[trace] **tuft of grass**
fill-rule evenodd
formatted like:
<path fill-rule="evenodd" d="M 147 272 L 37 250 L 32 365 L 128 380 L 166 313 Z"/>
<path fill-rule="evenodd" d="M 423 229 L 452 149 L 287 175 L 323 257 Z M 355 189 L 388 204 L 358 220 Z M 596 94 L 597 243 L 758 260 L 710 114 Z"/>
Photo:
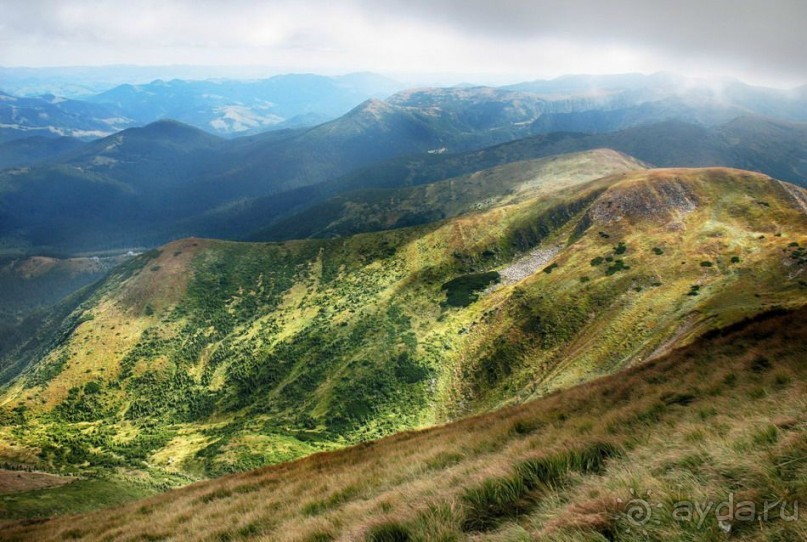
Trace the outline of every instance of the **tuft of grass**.
<path fill-rule="evenodd" d="M 621 455 L 621 449 L 612 443 L 604 442 L 594 442 L 581 449 L 566 450 L 553 454 L 541 456 L 523 461 L 517 464 L 512 475 L 486 479 L 480 484 L 465 491 L 462 497 L 465 509 L 462 527 L 464 531 L 487 531 L 496 527 L 505 519 L 515 517 L 528 511 L 534 507 L 536 497 L 547 490 L 564 483 L 572 473 L 589 474 L 598 473 L 603 470 L 606 460 Z"/>
<path fill-rule="evenodd" d="M 199 498 L 199 502 L 204 504 L 213 502 L 214 501 L 227 498 L 233 496 L 233 491 L 229 489 L 221 488 L 213 491 L 204 495 Z"/>
<path fill-rule="evenodd" d="M 412 538 L 409 529 L 401 523 L 393 521 L 382 523 L 373 526 L 368 529 L 365 538 L 366 542 L 409 542 Z"/>
<path fill-rule="evenodd" d="M 359 490 L 358 486 L 347 486 L 333 493 L 326 498 L 312 501 L 306 504 L 302 508 L 302 512 L 307 515 L 312 516 L 321 514 L 333 508 L 341 505 L 351 500 L 359 494 Z"/>
<path fill-rule="evenodd" d="M 757 446 L 770 446 L 776 443 L 779 438 L 779 430 L 774 424 L 770 424 L 756 432 L 752 437 L 752 442 Z"/>

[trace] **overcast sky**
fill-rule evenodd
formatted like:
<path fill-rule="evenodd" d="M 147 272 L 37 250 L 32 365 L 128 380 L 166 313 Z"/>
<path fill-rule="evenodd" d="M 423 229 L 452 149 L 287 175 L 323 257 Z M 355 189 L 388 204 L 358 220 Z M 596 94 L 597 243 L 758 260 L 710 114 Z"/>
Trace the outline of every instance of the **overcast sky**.
<path fill-rule="evenodd" d="M 333 74 L 368 70 L 399 76 L 416 73 L 478 74 L 506 80 L 546 78 L 568 73 L 604 73 L 672 71 L 689 75 L 735 76 L 753 83 L 793 86 L 807 83 L 807 0 L 563 0 L 559 1 L 407 0 L 270 0 L 260 1 L 238 0 L 0 0 L 0 66 L 54 66 L 128 64 L 153 65 L 263 65 L 277 71 L 308 71 Z"/>

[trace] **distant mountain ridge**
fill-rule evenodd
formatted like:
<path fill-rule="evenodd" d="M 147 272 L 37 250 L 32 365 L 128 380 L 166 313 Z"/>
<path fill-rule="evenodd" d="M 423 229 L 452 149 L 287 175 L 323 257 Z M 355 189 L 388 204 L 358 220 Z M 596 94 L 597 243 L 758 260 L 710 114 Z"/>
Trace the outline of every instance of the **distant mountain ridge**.
<path fill-rule="evenodd" d="M 216 134 L 228 136 L 255 134 L 266 130 L 313 126 L 340 116 L 364 100 L 375 97 L 383 98 L 402 88 L 401 84 L 382 76 L 370 73 L 356 73 L 332 77 L 309 74 L 286 74 L 260 80 L 230 80 L 206 81 L 184 80 L 156 81 L 140 85 L 124 84 L 95 95 L 72 100 L 48 95 L 33 97 L 19 97 L 0 91 L 0 142 L 8 140 L 39 135 L 52 137 L 71 136 L 87 140 L 103 137 L 125 128 L 145 125 L 159 120 L 173 119 Z"/>
<path fill-rule="evenodd" d="M 36 98 L 18 97 L 0 92 L 0 143 L 21 138 L 35 136 L 57 137 L 68 136 L 87 140 L 106 136 L 132 125 L 132 120 L 128 118 L 116 108 L 77 100 L 70 100 L 48 95 Z"/>
<path fill-rule="evenodd" d="M 758 117 L 741 117 L 725 125 L 713 128 L 677 121 L 668 121 L 634 127 L 604 134 L 588 134 L 580 132 L 555 132 L 527 137 L 482 149 L 465 152 L 402 157 L 372 165 L 349 174 L 338 181 L 342 187 L 359 188 L 363 186 L 390 187 L 423 184 L 511 162 L 599 148 L 610 148 L 638 158 L 653 165 L 665 167 L 681 166 L 696 167 L 718 165 L 756 170 L 802 185 L 807 185 L 807 177 L 804 166 L 807 161 L 807 123 L 791 123 Z M 766 148 L 764 154 L 758 150 L 762 147 Z"/>
<path fill-rule="evenodd" d="M 552 80 L 520 83 L 499 88 L 474 86 L 404 90 L 401 84 L 374 73 L 361 73 L 330 77 L 311 74 L 287 74 L 259 80 L 156 80 L 147 84 L 124 84 L 77 102 L 47 95 L 36 98 L 17 98 L 0 93 L 0 121 L 5 125 L 0 134 L 4 139 L 34 135 L 30 131 L 97 138 L 118 129 L 171 118 L 220 135 L 248 135 L 268 130 L 312 126 L 337 118 L 368 98 L 388 98 L 391 104 L 422 108 L 464 125 L 501 130 L 509 125 L 513 139 L 534 133 L 557 131 L 606 132 L 653 122 L 676 120 L 714 126 L 744 115 L 758 115 L 793 121 L 807 121 L 807 96 L 802 88 L 788 91 L 751 86 L 735 80 L 706 81 L 662 73 L 650 75 L 631 74 L 607 76 L 565 76 Z M 37 114 L 16 115 L 19 122 L 4 122 L 10 100 L 39 100 L 25 106 Z M 83 108 L 84 122 L 70 118 L 69 111 Z M 56 102 L 67 102 L 54 109 Z"/>
<path fill-rule="evenodd" d="M 229 141 L 172 121 L 164 121 L 85 144 L 47 163 L 0 171 L 0 222 L 7 246 L 61 252 L 152 245 L 185 235 L 244 238 L 308 206 L 347 191 L 368 188 L 392 188 L 429 183 L 507 163 L 608 147 L 657 166 L 727 166 L 757 170 L 787 181 L 807 185 L 807 125 L 747 117 L 713 128 L 673 121 L 641 126 L 603 134 L 559 132 L 513 140 L 514 131 L 481 129 L 451 113 L 370 100 L 339 119 L 313 128 L 271 132 Z M 466 152 L 445 152 L 446 147 Z"/>
<path fill-rule="evenodd" d="M 338 118 L 312 127 L 276 130 L 227 140 L 169 119 L 82 145 L 64 140 L 53 142 L 30 138 L 0 145 L 0 162 L 15 168 L 0 172 L 0 223 L 5 247 L 18 251 L 68 252 L 156 245 L 178 237 L 201 234 L 243 239 L 305 208 L 346 191 L 369 188 L 393 188 L 442 180 L 514 161 L 608 147 L 657 166 L 726 166 L 757 170 L 787 181 L 807 184 L 807 131 L 804 124 L 745 114 L 750 110 L 799 116 L 797 106 L 804 97 L 798 90 L 788 93 L 728 82 L 714 88 L 662 74 L 651 76 L 575 77 L 505 88 L 477 87 L 407 89 L 384 100 L 369 98 Z M 287 94 L 296 88 L 301 94 L 288 103 L 305 108 L 319 91 L 329 93 L 342 84 L 347 102 L 386 83 L 369 73 L 342 77 L 284 76 L 256 82 L 166 82 L 117 90 L 158 109 L 167 105 L 155 96 L 162 92 L 193 110 L 195 101 L 185 102 L 189 92 L 197 98 L 216 85 L 254 97 L 256 87 Z M 0 112 L 16 116 L 25 100 L 3 95 Z M 52 98 L 32 100 L 70 113 L 77 104 Z M 120 106 L 75 102 L 87 108 Z M 51 134 L 52 125 L 36 129 Z M 15 138 L 29 133 L 15 129 Z"/>
<path fill-rule="evenodd" d="M 401 88 L 400 83 L 375 74 L 357 73 L 331 77 L 310 74 L 292 74 L 275 76 L 264 80 L 244 81 L 213 80 L 209 81 L 159 80 L 143 85 L 122 85 L 86 99 L 94 103 L 110 105 L 124 111 L 139 123 L 146 124 L 162 119 L 169 118 L 221 135 L 248 135 L 271 129 L 290 128 L 316 125 L 342 115 L 362 101 L 372 97 L 384 98 Z"/>

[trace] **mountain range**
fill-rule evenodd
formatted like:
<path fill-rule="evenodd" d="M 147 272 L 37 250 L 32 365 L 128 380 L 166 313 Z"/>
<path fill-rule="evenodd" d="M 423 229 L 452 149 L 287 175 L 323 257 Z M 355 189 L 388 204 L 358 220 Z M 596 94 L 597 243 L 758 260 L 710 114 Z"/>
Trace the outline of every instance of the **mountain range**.
<path fill-rule="evenodd" d="M 33 135 L 70 135 L 87 139 L 108 134 L 115 130 L 167 119 L 176 120 L 222 136 L 247 135 L 267 130 L 311 126 L 339 117 L 368 98 L 388 99 L 392 105 L 413 106 L 443 115 L 448 114 L 465 123 L 499 129 L 508 126 L 523 135 L 564 131 L 592 133 L 612 131 L 648 123 L 676 120 L 714 127 L 741 116 L 754 115 L 799 122 L 807 122 L 807 88 L 783 90 L 751 86 L 736 80 L 708 80 L 685 78 L 671 74 L 604 76 L 567 76 L 547 81 L 535 81 L 502 87 L 406 88 L 400 83 L 370 72 L 327 77 L 311 74 L 289 74 L 251 80 L 206 80 L 158 79 L 146 84 L 121 84 L 97 94 L 73 96 L 68 100 L 51 94 L 0 95 L 0 141 Z M 9 85 L 17 79 L 10 73 Z"/>
<path fill-rule="evenodd" d="M 505 87 L 397 88 L 394 82 L 369 74 L 336 77 L 298 75 L 251 81 L 163 81 L 118 87 L 81 101 L 0 95 L 0 113 L 10 118 L 0 151 L 0 540 L 557 540 L 724 540 L 799 540 L 807 533 L 782 510 L 762 523 L 715 517 L 689 524 L 670 512 L 681 499 L 792 503 L 805 498 L 804 307 L 807 303 L 807 129 L 804 88 L 778 92 L 731 81 L 705 82 L 668 75 L 572 76 Z M 50 136 L 102 126 L 110 117 L 121 123 L 104 137 Z M 632 505 L 647 504 L 653 519 L 637 525 Z"/>
<path fill-rule="evenodd" d="M 146 124 L 167 118 L 179 121 L 221 135 L 244 135 L 274 129 L 316 125 L 342 115 L 367 98 L 385 98 L 401 88 L 399 83 L 375 74 L 358 73 L 334 77 L 327 77 L 311 74 L 293 74 L 276 76 L 268 79 L 251 81 L 209 81 L 159 80 L 143 85 L 121 85 L 86 99 L 90 102 L 114 107 L 124 112 L 137 123 Z"/>
<path fill-rule="evenodd" d="M 139 85 L 123 84 L 97 94 L 68 99 L 52 95 L 18 96 L 0 92 L 0 142 L 35 135 L 76 137 L 84 140 L 105 136 L 124 128 L 139 126 L 165 119 L 177 120 L 222 136 L 253 134 L 264 130 L 316 125 L 340 116 L 367 99 L 387 97 L 401 88 L 400 84 L 381 76 L 367 72 L 331 77 L 309 74 L 278 75 L 267 79 L 247 81 L 215 80 L 159 80 Z"/>
<path fill-rule="evenodd" d="M 306 208 L 352 190 L 371 188 L 394 189 L 443 179 L 510 162 L 598 148 L 612 148 L 656 166 L 725 166 L 756 170 L 790 182 L 807 184 L 807 125 L 744 116 L 714 128 L 672 121 L 601 134 L 555 133 L 512 140 L 513 132 L 493 130 L 486 124 L 476 124 L 449 110 L 438 114 L 412 106 L 398 106 L 375 100 L 366 102 L 343 117 L 314 128 L 272 132 L 228 141 L 173 121 L 163 121 L 91 142 L 39 163 L 11 168 L 0 172 L 0 229 L 6 252 L 59 253 L 151 246 L 182 236 L 197 235 L 235 239 L 272 239 L 263 235 L 274 224 Z"/>
<path fill-rule="evenodd" d="M 82 101 L 61 98 L 51 95 L 46 95 L 34 98 L 13 96 L 0 91 L 0 143 L 15 139 L 34 136 L 55 137 L 68 136 L 85 139 L 105 136 L 131 125 L 130 119 L 122 118 L 115 109 Z"/>

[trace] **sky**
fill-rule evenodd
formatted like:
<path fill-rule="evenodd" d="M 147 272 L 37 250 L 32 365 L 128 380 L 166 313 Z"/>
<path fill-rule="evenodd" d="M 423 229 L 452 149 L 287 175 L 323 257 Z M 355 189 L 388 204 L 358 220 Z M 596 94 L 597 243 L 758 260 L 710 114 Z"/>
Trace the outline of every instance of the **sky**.
<path fill-rule="evenodd" d="M 0 66 L 194 65 L 205 66 L 251 66 L 274 72 L 313 72 L 327 74 L 372 71 L 404 79 L 421 77 L 468 78 L 500 83 L 553 77 L 569 73 L 613 73 L 670 71 L 686 75 L 736 77 L 752 83 L 786 87 L 807 84 L 807 0 L 564 0 L 560 1 L 404 0 L 94 0 L 0 0 Z"/>

